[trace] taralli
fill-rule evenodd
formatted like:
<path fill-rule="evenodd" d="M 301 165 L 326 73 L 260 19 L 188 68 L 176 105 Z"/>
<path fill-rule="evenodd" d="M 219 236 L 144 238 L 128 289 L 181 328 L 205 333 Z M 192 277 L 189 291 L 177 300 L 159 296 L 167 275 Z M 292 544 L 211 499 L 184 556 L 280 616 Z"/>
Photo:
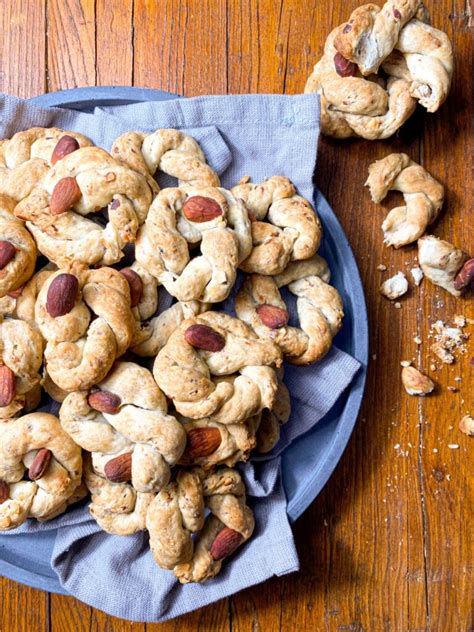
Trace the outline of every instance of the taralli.
<path fill-rule="evenodd" d="M 159 493 L 149 506 L 146 523 L 150 536 L 150 546 L 155 560 L 159 566 L 173 570 L 181 583 L 201 582 L 215 576 L 220 570 L 224 559 L 230 555 L 252 535 L 254 527 L 254 520 L 252 512 L 246 504 L 245 487 L 238 472 L 227 468 L 223 468 L 207 475 L 199 468 L 188 471 L 180 471 L 175 482 L 171 483 Z M 205 506 L 210 510 L 210 516 L 205 520 Z M 191 535 L 200 532 L 195 543 Z"/>
<path fill-rule="evenodd" d="M 260 340 L 248 325 L 224 313 L 216 312 L 208 312 L 185 321 L 173 332 L 164 348 L 160 351 L 155 361 L 153 370 L 156 381 L 168 397 L 172 399 L 176 410 L 184 416 L 195 419 L 210 417 L 222 423 L 238 423 L 255 414 L 264 408 L 272 406 L 277 388 L 277 379 L 273 366 L 281 366 L 281 355 L 277 346 L 270 340 Z"/>
<path fill-rule="evenodd" d="M 194 186 L 205 186 L 220 187 L 219 177 L 207 163 L 204 155 L 196 140 L 183 132 L 173 129 L 158 129 L 151 134 L 139 132 L 127 132 L 114 141 L 111 152 L 114 158 L 126 164 L 131 168 L 144 175 L 156 194 L 160 190 L 153 177 L 157 171 L 176 177 L 180 184 L 188 184 Z"/>
<path fill-rule="evenodd" d="M 474 270 L 473 259 L 470 259 L 464 252 L 448 242 L 437 238 L 431 234 L 418 240 L 418 260 L 425 277 L 429 279 L 432 283 L 443 288 L 456 297 L 460 296 L 462 291 L 467 285 L 464 277 L 474 278 Z"/>
<path fill-rule="evenodd" d="M 86 147 L 92 144 L 88 138 L 80 134 L 56 128 L 47 128 L 35 127 L 15 134 L 12 138 L 0 141 L 0 194 L 6 195 L 18 202 L 28 196 L 32 191 L 44 178 L 52 166 L 67 155 L 82 147 Z"/>
<path fill-rule="evenodd" d="M 259 184 L 251 184 L 246 177 L 231 190 L 234 196 L 244 202 L 252 219 L 252 232 L 253 248 L 250 256 L 240 263 L 240 269 L 248 273 L 275 274 L 282 272 L 290 261 L 296 261 L 310 258 L 319 248 L 322 231 L 318 216 L 309 202 L 297 194 L 294 186 L 289 179 L 281 176 L 274 176 Z"/>
<path fill-rule="evenodd" d="M 119 271 L 105 267 L 91 271 L 77 266 L 67 270 L 52 273 L 40 289 L 35 307 L 35 319 L 47 344 L 44 355 L 49 376 L 62 390 L 69 391 L 85 390 L 104 379 L 115 359 L 123 355 L 131 344 L 136 325 L 131 309 L 130 291 L 128 281 Z"/>
<path fill-rule="evenodd" d="M 34 238 L 41 253 L 62 268 L 72 262 L 81 262 L 87 265 L 99 263 L 108 265 L 121 259 L 125 245 L 134 242 L 139 226 L 144 222 L 152 200 L 152 191 L 142 175 L 116 161 L 104 150 L 94 147 L 88 147 L 78 150 L 61 159 L 48 173 L 37 188 L 16 206 L 15 215 L 25 221 Z M 108 211 L 108 221 L 105 228 L 85 216 L 105 209 Z"/>
<path fill-rule="evenodd" d="M 131 535 L 146 528 L 146 514 L 149 506 L 156 494 L 148 492 L 137 492 L 129 483 L 114 483 L 99 475 L 94 471 L 89 454 L 84 458 L 84 480 L 87 488 L 91 494 L 91 502 L 89 506 L 89 511 L 101 528 L 108 533 L 121 536 Z"/>
<path fill-rule="evenodd" d="M 279 378 L 277 391 L 272 408 L 265 408 L 260 413 L 250 420 L 249 425 L 255 424 L 256 444 L 256 451 L 261 454 L 269 453 L 278 442 L 280 438 L 281 427 L 289 421 L 291 410 L 291 405 L 290 394 L 286 386 L 283 381 L 283 369 L 279 369 L 277 373 Z"/>
<path fill-rule="evenodd" d="M 38 327 L 35 318 L 35 305 L 41 287 L 57 268 L 54 264 L 48 264 L 33 275 L 27 283 L 0 299 L 0 315 L 24 320 L 37 329 Z"/>
<path fill-rule="evenodd" d="M 337 290 L 328 284 L 330 275 L 328 266 L 324 259 L 316 255 L 311 260 L 290 263 L 282 274 L 272 277 L 261 275 L 253 275 L 247 278 L 236 298 L 235 307 L 237 316 L 250 325 L 260 338 L 271 341 L 278 345 L 286 359 L 293 364 L 308 364 L 322 358 L 331 347 L 333 338 L 340 329 L 343 316 L 342 302 Z M 297 297 L 297 309 L 300 328 L 288 326 L 289 315 L 287 307 L 278 290 L 285 286 Z"/>
<path fill-rule="evenodd" d="M 340 56 L 333 43 L 339 29 L 335 29 L 330 33 L 325 44 L 324 55 L 315 66 L 305 86 L 305 93 L 317 92 L 320 96 L 321 112 L 321 129 L 324 134 L 337 138 L 347 138 L 353 136 L 359 136 L 369 140 L 390 138 L 415 111 L 416 100 L 410 93 L 411 79 L 403 56 L 393 56 L 390 65 L 386 67 L 387 80 L 379 76 L 372 81 L 357 75 L 357 67 Z"/>
<path fill-rule="evenodd" d="M 0 322 L 0 419 L 8 419 L 14 417 L 22 410 L 29 411 L 36 407 L 39 403 L 41 393 L 39 372 L 43 361 L 43 340 L 39 332 L 27 322 L 15 319 L 7 319 Z"/>
<path fill-rule="evenodd" d="M 136 261 L 129 267 L 125 267 L 120 270 L 121 274 L 125 277 L 130 287 L 131 303 L 132 311 L 134 316 L 139 323 L 144 320 L 148 319 L 155 314 L 158 307 L 158 285 L 156 279 L 139 265 Z"/>
<path fill-rule="evenodd" d="M 335 48 L 343 58 L 357 65 L 361 73 L 365 76 L 377 73 L 380 65 L 389 55 L 395 47 L 405 24 L 415 16 L 427 19 L 426 11 L 421 0 L 388 0 L 381 9 L 376 4 L 366 4 L 355 9 L 347 22 L 338 27 L 335 39 Z"/>
<path fill-rule="evenodd" d="M 13 213 L 16 204 L 13 199 L 0 194 L 0 298 L 22 286 L 34 273 L 37 255 L 36 245 L 32 237 L 21 221 L 16 218 Z"/>
<path fill-rule="evenodd" d="M 399 191 L 404 194 L 405 206 L 397 207 L 391 210 L 382 224 L 382 228 L 384 232 L 385 243 L 396 248 L 412 243 L 422 236 L 429 225 L 435 221 L 442 207 L 444 199 L 444 187 L 427 172 L 423 167 L 411 160 L 407 154 L 401 153 L 393 153 L 380 160 L 373 163 L 369 166 L 369 176 L 365 184 L 370 190 L 372 200 L 377 203 L 381 202 L 390 191 Z"/>
<path fill-rule="evenodd" d="M 138 492 L 156 492 L 170 481 L 170 467 L 178 461 L 185 447 L 186 435 L 180 423 L 168 413 L 166 399 L 147 369 L 131 362 L 117 362 L 107 378 L 90 391 L 81 391 L 69 394 L 64 401 L 59 414 L 63 428 L 77 444 L 92 454 L 93 471 L 114 483 L 130 483 Z"/>
<path fill-rule="evenodd" d="M 31 413 L 31 414 L 4 422 L 0 434 L 0 477 L 3 502 L 0 503 L 0 530 L 7 530 L 17 527 L 28 518 L 35 518 L 41 521 L 50 519 L 63 512 L 80 485 L 82 473 L 82 461 L 81 450 L 62 429 L 57 417 L 46 413 Z M 22 480 L 26 471 L 30 480 Z"/>
<path fill-rule="evenodd" d="M 138 263 L 161 283 L 171 295 L 182 301 L 196 300 L 212 303 L 224 300 L 228 295 L 236 279 L 237 266 L 248 256 L 252 247 L 250 223 L 244 204 L 223 188 L 202 187 L 166 188 L 158 194 L 150 208 L 146 222 L 138 234 L 135 253 Z M 200 256 L 190 257 L 189 245 L 200 245 Z"/>

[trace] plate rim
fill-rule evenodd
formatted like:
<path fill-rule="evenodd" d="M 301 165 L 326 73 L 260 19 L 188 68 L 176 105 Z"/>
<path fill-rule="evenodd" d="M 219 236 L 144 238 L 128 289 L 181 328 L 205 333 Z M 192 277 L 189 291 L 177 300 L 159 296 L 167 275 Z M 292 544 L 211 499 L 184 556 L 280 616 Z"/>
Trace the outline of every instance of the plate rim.
<path fill-rule="evenodd" d="M 327 206 L 331 212 L 329 220 L 335 230 L 343 236 L 341 244 L 344 253 L 353 264 L 356 276 L 353 280 L 355 287 L 350 294 L 352 305 L 357 304 L 359 311 L 354 321 L 357 325 L 357 333 L 354 343 L 354 355 L 361 364 L 361 368 L 349 387 L 349 391 L 343 410 L 350 406 L 351 410 L 344 422 L 338 424 L 326 457 L 319 467 L 314 469 L 297 501 L 288 504 L 288 515 L 291 523 L 301 516 L 322 490 L 333 473 L 345 450 L 358 418 L 366 384 L 369 349 L 368 316 L 364 291 L 359 269 L 348 239 L 335 213 L 321 192 L 314 186 L 314 200 L 316 207 L 320 204 Z M 39 95 L 26 100 L 30 103 L 43 107 L 63 107 L 80 110 L 93 105 L 122 105 L 147 101 L 180 99 L 179 95 L 156 89 L 125 86 L 92 86 L 88 87 L 73 88 Z M 38 589 L 63 594 L 69 594 L 53 576 L 48 577 L 14 565 L 2 559 L 0 546 L 0 575 Z"/>

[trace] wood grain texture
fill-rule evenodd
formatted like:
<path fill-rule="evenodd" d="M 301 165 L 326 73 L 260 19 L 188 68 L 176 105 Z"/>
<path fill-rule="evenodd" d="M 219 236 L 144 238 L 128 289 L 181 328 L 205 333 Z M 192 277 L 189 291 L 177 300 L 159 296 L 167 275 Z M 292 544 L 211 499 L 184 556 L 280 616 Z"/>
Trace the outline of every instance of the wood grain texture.
<path fill-rule="evenodd" d="M 167 624 L 133 624 L 107 616 L 69 597 L 51 596 L 1 579 L 2 613 L 1 630 L 103 631 L 266 631 L 468 632 L 474 629 L 472 608 L 473 550 L 470 523 L 474 498 L 472 479 L 472 441 L 456 428 L 463 414 L 474 413 L 472 351 L 451 367 L 442 367 L 431 373 L 437 384 L 436 394 L 423 400 L 406 396 L 400 382 L 400 360 L 410 359 L 430 373 L 429 326 L 438 318 L 448 321 L 461 312 L 474 319 L 472 299 L 455 300 L 425 282 L 403 299 L 400 311 L 378 294 L 380 281 L 399 270 L 408 271 L 415 263 L 416 249 L 390 250 L 382 246 L 381 219 L 400 199 L 392 194 L 380 205 L 373 204 L 363 186 L 369 163 L 393 151 L 405 151 L 447 185 L 445 209 L 432 231 L 474 253 L 474 230 L 468 218 L 473 206 L 472 177 L 472 26 L 468 0 L 428 0 L 433 24 L 447 31 L 453 42 L 456 61 L 455 80 L 449 100 L 434 116 L 418 111 L 395 138 L 382 142 L 321 140 L 316 182 L 340 218 L 359 263 L 366 293 L 371 329 L 371 356 L 367 389 L 358 424 L 345 453 L 328 485 L 294 528 L 301 561 L 301 573 L 273 580 Z M 7 0 L 0 11 L 0 88 L 23 97 L 78 85 L 136 84 L 190 95 L 232 92 L 301 92 L 313 64 L 321 54 L 327 33 L 360 3 L 355 0 L 125 0 L 113 3 L 102 0 Z M 384 273 L 376 269 L 381 262 L 389 269 Z"/>

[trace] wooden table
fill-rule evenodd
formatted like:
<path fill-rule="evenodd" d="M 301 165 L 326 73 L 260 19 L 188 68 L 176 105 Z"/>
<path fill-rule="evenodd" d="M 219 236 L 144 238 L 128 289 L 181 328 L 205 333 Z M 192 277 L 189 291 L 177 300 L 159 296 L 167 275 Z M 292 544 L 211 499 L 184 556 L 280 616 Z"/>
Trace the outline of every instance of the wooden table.
<path fill-rule="evenodd" d="M 455 80 L 448 102 L 433 116 L 420 111 L 394 139 L 382 142 L 322 140 L 318 160 L 317 183 L 341 220 L 358 260 L 366 291 L 371 327 L 371 359 L 365 400 L 355 432 L 337 470 L 320 496 L 294 527 L 303 570 L 299 574 L 273 580 L 168 624 L 134 624 L 109 617 L 71 598 L 47 594 L 1 579 L 1 631 L 64 631 L 146 630 L 320 631 L 463 632 L 473 629 L 471 604 L 473 560 L 472 531 L 472 440 L 458 431 L 458 422 L 467 411 L 473 412 L 473 345 L 463 360 L 435 371 L 436 395 L 422 399 L 407 396 L 400 383 L 400 360 L 411 359 L 424 369 L 430 366 L 428 333 L 430 322 L 440 318 L 448 322 L 456 313 L 474 317 L 472 299 L 456 300 L 425 282 L 409 294 L 398 310 L 377 292 L 388 272 L 407 271 L 415 261 L 416 249 L 391 250 L 383 246 L 380 225 L 385 212 L 399 201 L 393 195 L 382 206 L 372 204 L 363 185 L 369 163 L 393 151 L 406 151 L 446 185 L 447 195 L 443 214 L 432 231 L 474 253 L 472 172 L 472 30 L 468 0 L 428 0 L 434 25 L 446 31 L 452 39 L 456 61 Z M 22 97 L 78 86 L 103 85 L 133 85 L 160 88 L 190 96 L 211 93 L 284 92 L 290 94 L 301 92 L 311 67 L 321 55 L 326 34 L 360 3 L 352 0 L 3 0 L 0 16 L 0 89 Z M 376 267 L 383 262 L 389 269 L 384 275 Z M 413 338 L 418 334 L 423 342 L 418 347 Z"/>

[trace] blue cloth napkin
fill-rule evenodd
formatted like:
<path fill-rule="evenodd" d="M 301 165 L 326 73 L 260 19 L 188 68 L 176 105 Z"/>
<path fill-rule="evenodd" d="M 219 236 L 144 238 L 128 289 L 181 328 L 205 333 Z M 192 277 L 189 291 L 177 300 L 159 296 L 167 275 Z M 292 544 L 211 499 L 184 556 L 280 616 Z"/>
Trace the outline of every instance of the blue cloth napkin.
<path fill-rule="evenodd" d="M 239 467 L 247 484 L 249 500 L 256 517 L 256 532 L 235 557 L 227 562 L 218 576 L 202 585 L 179 585 L 172 573 L 156 567 L 149 550 L 146 532 L 128 537 L 111 536 L 101 531 L 83 506 L 72 508 L 64 515 L 43 525 L 30 521 L 12 533 L 35 533 L 48 529 L 58 529 L 51 562 L 63 587 L 79 599 L 110 614 L 130 620 L 151 622 L 163 621 L 198 608 L 265 580 L 274 575 L 283 575 L 298 570 L 299 562 L 286 511 L 286 500 L 282 485 L 280 454 L 286 446 L 311 428 L 328 413 L 359 370 L 359 362 L 334 347 L 323 360 L 307 368 L 287 366 L 285 376 L 292 398 L 292 417 L 282 432 L 282 439 L 271 454 Z M 0 95 L 0 137 L 9 137 L 16 131 L 36 125 L 61 127 L 82 132 L 107 150 L 118 134 L 131 129 L 151 131 L 159 127 L 176 127 L 193 135 L 200 143 L 210 164 L 221 176 L 223 186 L 230 187 L 249 174 L 255 183 L 275 174 L 289 176 L 303 196 L 312 199 L 312 174 L 315 166 L 319 131 L 319 101 L 316 95 L 281 96 L 277 95 L 261 95 L 202 97 L 101 108 L 91 114 L 32 106 L 19 99 Z M 173 184 L 169 179 L 162 179 L 161 185 Z M 232 300 L 225 307 L 231 309 Z"/>

